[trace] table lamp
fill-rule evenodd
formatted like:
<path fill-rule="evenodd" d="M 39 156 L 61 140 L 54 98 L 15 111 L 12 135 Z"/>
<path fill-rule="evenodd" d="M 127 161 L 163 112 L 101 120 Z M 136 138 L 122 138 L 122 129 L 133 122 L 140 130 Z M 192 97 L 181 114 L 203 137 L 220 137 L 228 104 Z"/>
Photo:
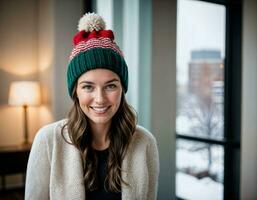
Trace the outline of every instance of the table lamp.
<path fill-rule="evenodd" d="M 8 103 L 11 105 L 17 106 L 21 106 L 23 107 L 24 119 L 24 140 L 23 144 L 27 144 L 29 143 L 28 138 L 28 117 L 27 110 L 28 106 L 35 106 L 40 104 L 40 86 L 38 82 L 32 81 L 16 81 L 11 83 L 9 94 L 9 99 Z"/>

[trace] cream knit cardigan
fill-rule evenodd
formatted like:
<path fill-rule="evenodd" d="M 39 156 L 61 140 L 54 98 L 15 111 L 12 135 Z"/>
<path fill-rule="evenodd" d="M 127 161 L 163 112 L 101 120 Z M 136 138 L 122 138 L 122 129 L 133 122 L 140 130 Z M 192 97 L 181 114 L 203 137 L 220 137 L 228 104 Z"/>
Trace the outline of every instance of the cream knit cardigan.
<path fill-rule="evenodd" d="M 46 126 L 40 129 L 34 140 L 29 158 L 27 169 L 25 192 L 25 200 L 43 200 L 47 199 L 56 200 L 85 200 L 85 191 L 83 179 L 83 170 L 81 157 L 79 151 L 73 146 L 64 141 L 61 135 L 61 129 L 67 120 L 62 120 Z M 125 182 L 129 183 L 129 186 L 122 185 L 122 200 L 152 200 L 156 199 L 159 170 L 159 158 L 156 141 L 152 134 L 145 129 L 139 126 L 138 125 L 127 154 L 122 164 L 122 176 Z M 69 140 L 68 134 L 66 130 L 65 134 L 65 138 Z"/>

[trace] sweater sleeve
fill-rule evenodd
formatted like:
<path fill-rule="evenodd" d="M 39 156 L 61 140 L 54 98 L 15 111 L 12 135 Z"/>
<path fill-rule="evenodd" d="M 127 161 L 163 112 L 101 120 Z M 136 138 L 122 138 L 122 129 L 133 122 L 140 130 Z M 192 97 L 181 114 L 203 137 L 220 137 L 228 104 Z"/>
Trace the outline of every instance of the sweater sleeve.
<path fill-rule="evenodd" d="M 49 191 L 50 169 L 50 163 L 49 158 L 47 141 L 45 136 L 47 132 L 45 128 L 42 128 L 37 134 L 33 142 L 33 143 L 30 154 L 27 167 L 26 181 L 25 190 L 25 200 L 33 200 L 37 199 L 44 200 L 49 199 Z"/>
<path fill-rule="evenodd" d="M 147 200 L 156 200 L 157 198 L 158 179 L 159 175 L 159 155 L 157 145 L 155 138 L 152 138 L 149 143 L 147 149 L 147 162 L 149 178 L 149 185 L 148 183 L 149 188 L 148 189 Z"/>

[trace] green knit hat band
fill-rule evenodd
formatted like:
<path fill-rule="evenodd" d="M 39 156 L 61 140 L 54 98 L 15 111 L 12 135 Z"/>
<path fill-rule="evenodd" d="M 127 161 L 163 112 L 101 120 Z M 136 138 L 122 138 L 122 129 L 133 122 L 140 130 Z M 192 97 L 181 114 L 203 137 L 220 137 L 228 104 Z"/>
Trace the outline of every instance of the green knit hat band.
<path fill-rule="evenodd" d="M 101 68 L 110 70 L 117 74 L 119 77 L 125 93 L 127 92 L 128 86 L 128 72 L 127 65 L 124 59 L 121 55 L 110 48 L 92 48 L 85 51 L 82 51 L 77 54 L 70 62 L 68 66 L 67 75 L 67 79 L 68 91 L 71 98 L 72 96 L 72 92 L 75 84 L 77 80 L 81 75 L 90 70 Z"/>

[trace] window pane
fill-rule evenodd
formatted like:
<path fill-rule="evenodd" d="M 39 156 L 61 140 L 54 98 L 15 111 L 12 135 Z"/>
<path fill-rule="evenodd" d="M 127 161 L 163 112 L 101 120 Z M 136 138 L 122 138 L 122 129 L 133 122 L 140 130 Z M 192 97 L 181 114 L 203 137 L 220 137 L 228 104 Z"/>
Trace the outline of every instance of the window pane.
<path fill-rule="evenodd" d="M 225 7 L 217 4 L 191 0 L 178 0 L 177 43 L 177 108 L 176 129 L 177 133 L 187 135 L 217 139 L 222 139 L 224 130 L 224 78 L 225 32 Z"/>
<path fill-rule="evenodd" d="M 188 141 L 189 140 L 177 139 L 177 151 L 176 155 L 177 157 L 176 164 L 177 162 L 176 185 L 176 193 L 177 197 L 188 200 L 223 200 L 223 187 L 224 169 L 223 165 L 224 157 L 224 150 L 222 146 L 216 145 L 212 145 L 204 143 Z"/>

